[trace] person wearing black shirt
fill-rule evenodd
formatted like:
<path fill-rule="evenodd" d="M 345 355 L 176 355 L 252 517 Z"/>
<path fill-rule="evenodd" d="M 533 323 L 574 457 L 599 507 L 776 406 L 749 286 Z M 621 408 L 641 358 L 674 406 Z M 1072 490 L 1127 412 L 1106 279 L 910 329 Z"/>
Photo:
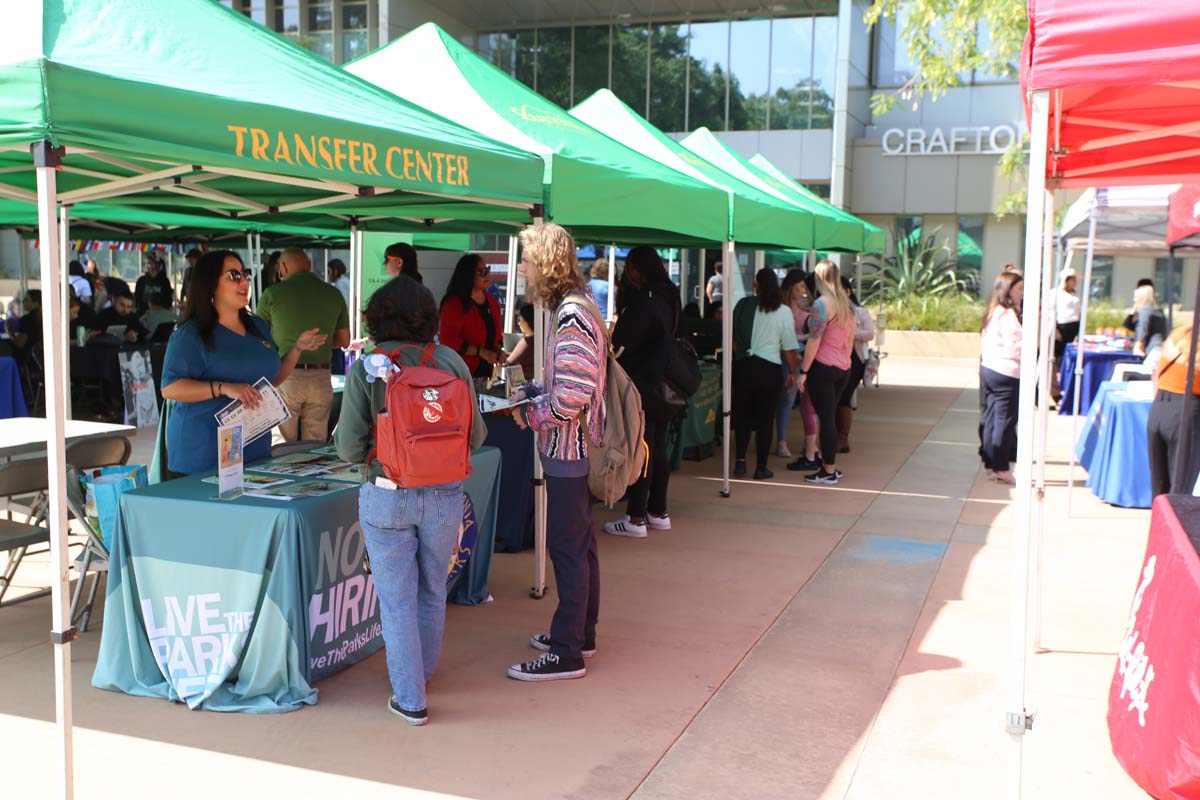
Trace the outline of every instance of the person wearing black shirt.
<path fill-rule="evenodd" d="M 169 294 L 173 293 L 172 287 L 168 278 L 162 261 L 153 254 L 147 254 L 145 262 L 145 272 L 136 282 L 134 294 L 134 309 L 138 316 L 142 316 L 150 309 L 150 294 L 158 289 L 165 289 Z"/>
<path fill-rule="evenodd" d="M 670 468 L 667 441 L 670 422 L 669 410 L 654 400 L 673 357 L 673 341 L 682 313 L 679 291 L 672 282 L 660 257 L 651 246 L 639 246 L 630 251 L 626 259 L 621 288 L 616 298 L 617 320 L 612 332 L 612 346 L 619 355 L 618 360 L 642 396 L 645 419 L 644 439 L 650 449 L 647 470 L 628 490 L 626 517 L 604 525 L 605 532 L 634 538 L 646 538 L 648 529 L 669 530 L 671 525 L 666 506 Z"/>
<path fill-rule="evenodd" d="M 94 329 L 106 333 L 110 327 L 125 325 L 123 343 L 130 344 L 136 344 L 142 342 L 148 334 L 147 330 L 138 317 L 134 312 L 134 299 L 127 293 L 112 298 L 112 305 L 99 313 L 96 318 Z"/>

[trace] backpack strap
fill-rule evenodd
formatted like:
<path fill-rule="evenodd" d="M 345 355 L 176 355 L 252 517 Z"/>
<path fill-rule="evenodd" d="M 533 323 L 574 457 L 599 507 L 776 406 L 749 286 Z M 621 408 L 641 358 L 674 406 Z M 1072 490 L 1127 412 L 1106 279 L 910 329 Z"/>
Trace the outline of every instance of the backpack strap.
<path fill-rule="evenodd" d="M 604 341 L 608 352 L 611 352 L 611 342 L 609 338 L 607 325 L 594 302 L 586 295 L 581 292 L 569 292 L 563 299 L 562 303 L 566 303 L 569 300 L 573 300 L 584 307 L 592 317 L 599 330 L 601 337 Z"/>
<path fill-rule="evenodd" d="M 413 344 L 403 344 L 388 353 L 389 358 L 398 366 L 402 366 L 399 362 L 399 357 L 401 352 L 406 349 L 417 350 L 423 354 L 417 365 L 423 367 L 429 366 L 436 367 L 436 361 L 434 357 L 434 352 L 437 345 L 435 342 L 431 342 L 423 347 Z"/>

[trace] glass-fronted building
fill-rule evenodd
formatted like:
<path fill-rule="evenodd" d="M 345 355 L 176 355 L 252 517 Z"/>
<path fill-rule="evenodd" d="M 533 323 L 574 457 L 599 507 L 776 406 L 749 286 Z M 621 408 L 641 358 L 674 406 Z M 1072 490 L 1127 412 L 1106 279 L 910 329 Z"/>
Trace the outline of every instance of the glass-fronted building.
<path fill-rule="evenodd" d="M 1000 156 L 1024 129 L 1024 115 L 1015 67 L 1002 74 L 960 74 L 961 85 L 936 101 L 904 102 L 878 117 L 870 112 L 871 94 L 899 91 L 912 76 L 912 62 L 898 32 L 903 20 L 869 29 L 862 20 L 870 0 L 669 0 L 606 0 L 481 2 L 473 0 L 221 0 L 334 62 L 345 63 L 427 21 L 434 21 L 496 65 L 565 108 L 606 87 L 664 131 L 681 135 L 704 125 L 746 157 L 760 152 L 808 188 L 891 232 L 910 236 L 939 232 L 968 271 L 977 270 L 984 285 L 1008 263 L 1021 264 L 1024 230 L 1020 214 L 998 214 L 1007 195 L 1024 189 L 999 173 Z M 1097 258 L 1093 295 L 1127 304 L 1137 279 L 1165 273 L 1165 259 Z M 1197 279 L 1198 264 L 1185 261 L 1185 288 Z M 988 32 L 983 24 L 977 33 L 986 48 Z"/>

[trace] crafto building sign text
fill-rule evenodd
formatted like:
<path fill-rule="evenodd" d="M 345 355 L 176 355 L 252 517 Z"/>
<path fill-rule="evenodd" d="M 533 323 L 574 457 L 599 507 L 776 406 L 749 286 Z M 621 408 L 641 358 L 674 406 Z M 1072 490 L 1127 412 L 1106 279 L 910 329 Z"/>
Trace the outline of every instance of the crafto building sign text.
<path fill-rule="evenodd" d="M 468 156 L 396 146 L 380 147 L 371 142 L 338 137 L 294 134 L 244 126 L 228 125 L 227 129 L 235 136 L 234 148 L 237 156 L 258 160 L 304 166 L 339 173 L 347 172 L 370 176 L 388 175 L 395 179 L 409 182 L 459 186 L 470 186 Z"/>
<path fill-rule="evenodd" d="M 888 156 L 1002 154 L 1019 138 L 1016 126 L 1003 124 L 992 126 L 957 126 L 946 129 L 940 127 L 928 128 L 888 129 L 883 135 L 881 142 L 882 154 Z"/>

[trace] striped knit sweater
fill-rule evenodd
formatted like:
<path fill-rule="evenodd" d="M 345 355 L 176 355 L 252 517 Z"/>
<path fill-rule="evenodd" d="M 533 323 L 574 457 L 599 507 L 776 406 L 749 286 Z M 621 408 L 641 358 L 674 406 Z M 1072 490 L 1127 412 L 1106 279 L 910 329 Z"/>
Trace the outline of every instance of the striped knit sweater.
<path fill-rule="evenodd" d="M 577 296 L 570 295 L 560 304 L 556 313 L 553 329 L 547 338 L 544 383 L 546 391 L 531 402 L 525 418 L 532 429 L 538 432 L 539 451 L 545 457 L 562 461 L 579 461 L 588 459 L 588 439 L 595 445 L 600 444 L 605 422 L 604 394 L 607 363 L 607 339 L 595 317 Z M 588 425 L 588 437 L 583 435 L 583 426 Z"/>

